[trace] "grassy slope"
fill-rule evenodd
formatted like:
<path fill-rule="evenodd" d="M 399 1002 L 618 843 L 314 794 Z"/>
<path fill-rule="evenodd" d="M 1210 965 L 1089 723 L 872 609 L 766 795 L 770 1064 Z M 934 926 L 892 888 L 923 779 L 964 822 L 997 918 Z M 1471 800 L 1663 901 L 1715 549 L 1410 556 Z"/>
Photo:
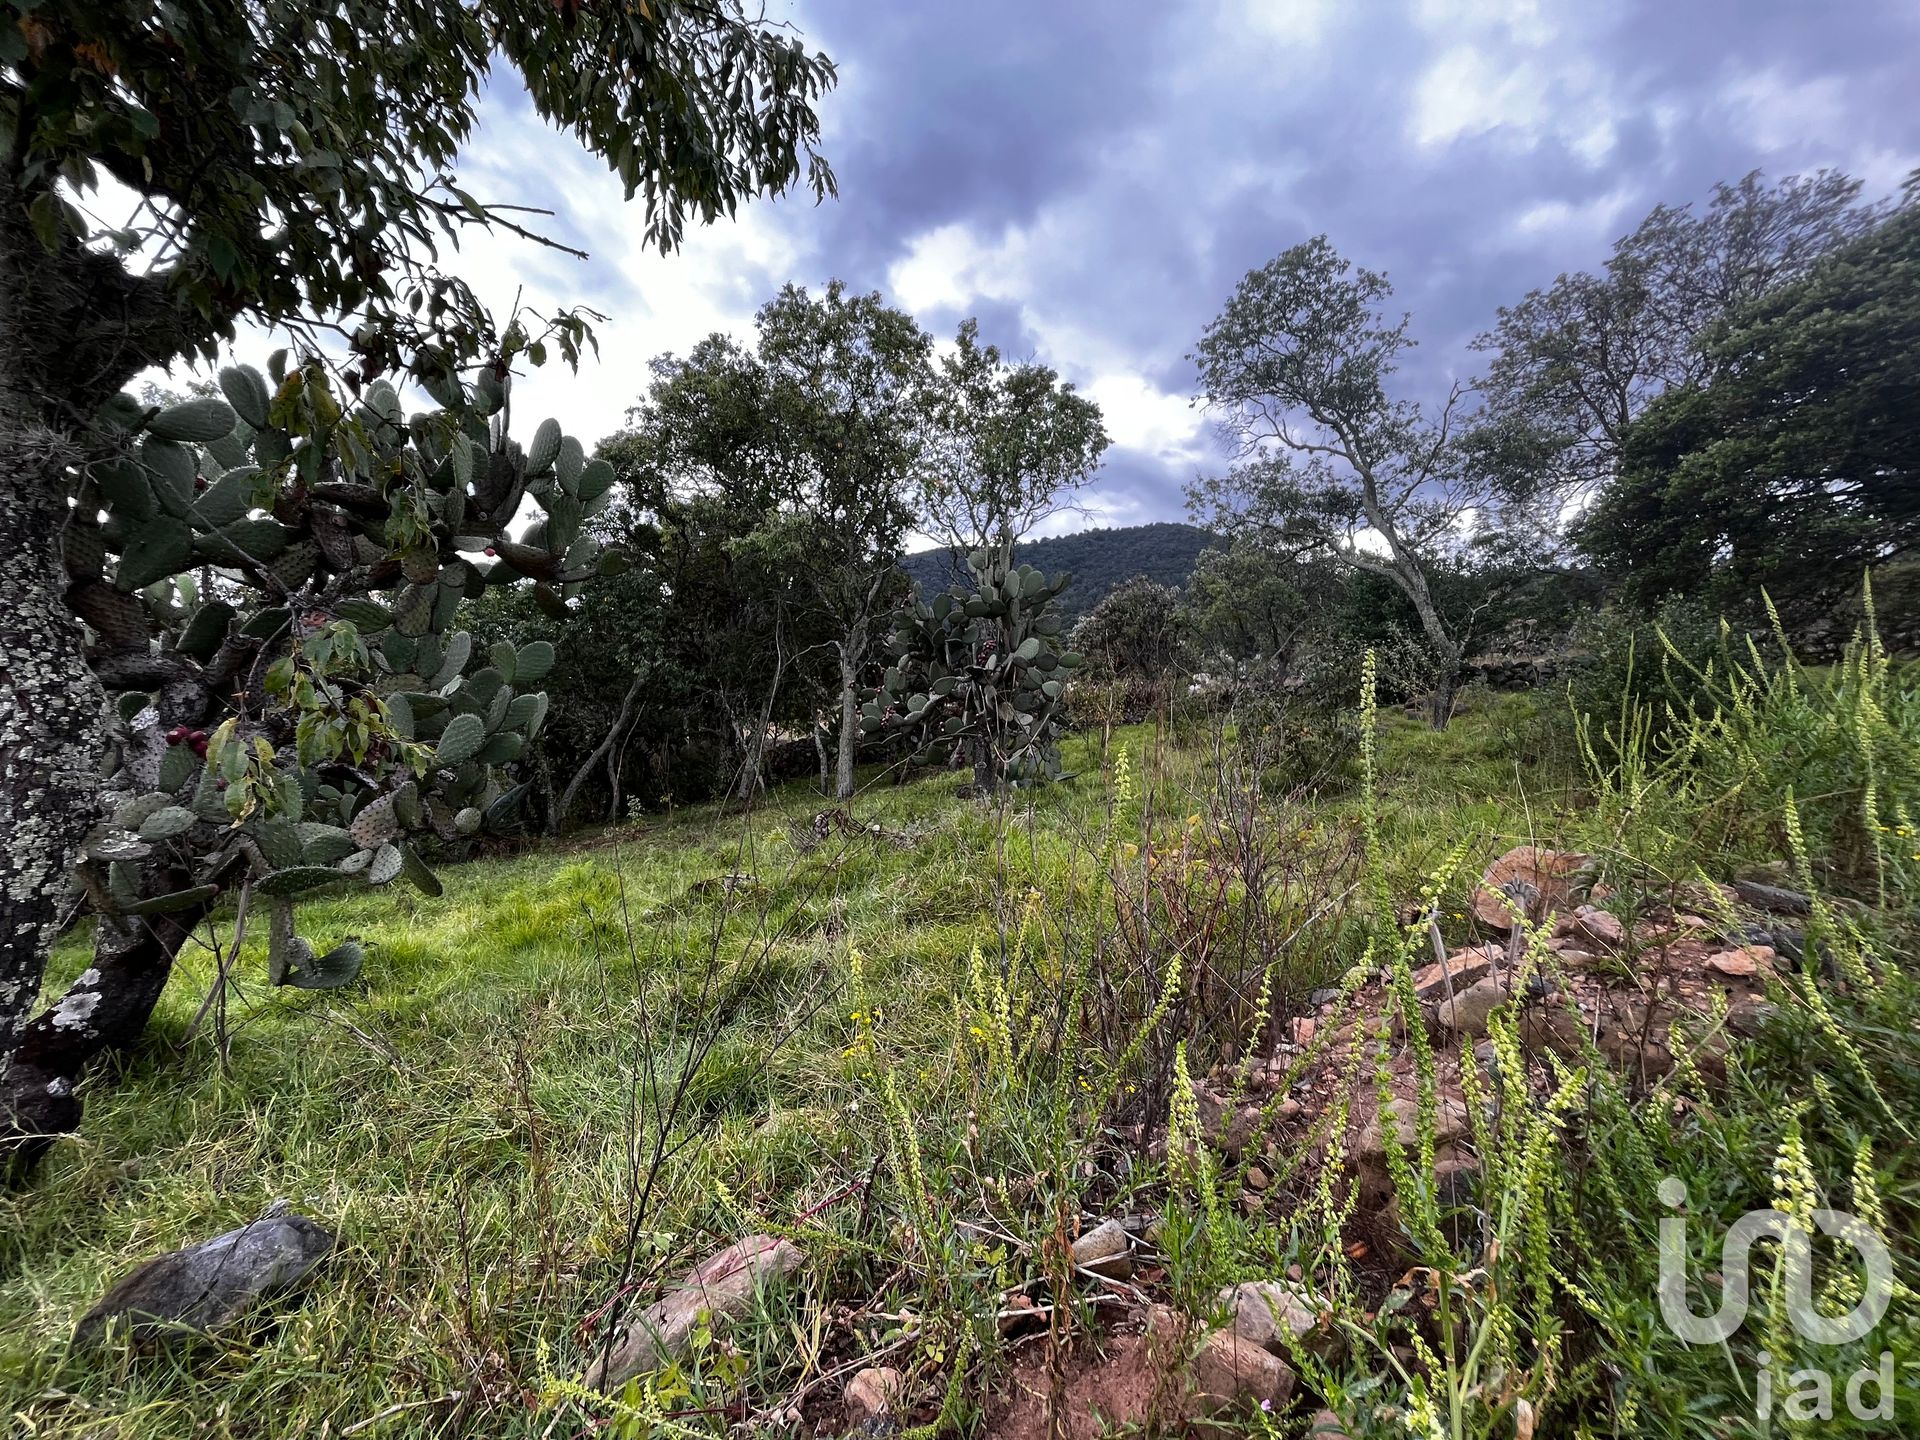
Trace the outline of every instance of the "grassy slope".
<path fill-rule="evenodd" d="M 892 1257 L 863 1238 L 845 1189 L 870 1174 L 889 1144 L 863 1051 L 849 958 L 854 952 L 933 1169 L 969 1175 L 965 1041 L 956 1022 L 972 947 L 995 936 L 997 898 L 1064 894 L 1087 864 L 1111 794 L 1091 739 L 1068 751 L 1083 779 L 1038 793 L 1002 836 L 993 816 L 951 799 L 949 776 L 867 790 L 856 813 L 898 838 L 836 837 L 807 854 L 794 836 L 821 804 L 803 785 L 779 793 L 751 820 L 702 808 L 601 836 L 593 845 L 449 868 L 446 898 L 431 902 L 402 887 L 305 906 L 302 929 L 320 942 L 355 933 L 375 943 L 362 984 L 338 996 L 263 991 L 254 978 L 232 1013 L 231 1065 L 223 1071 L 208 1033 L 185 1035 L 213 974 L 208 956 L 190 957 L 164 1002 L 144 1052 L 92 1095 L 84 1136 L 60 1146 L 35 1190 L 0 1198 L 0 1411 L 36 1435 L 326 1435 L 414 1401 L 356 1434 L 545 1434 L 557 1412 L 537 1402 L 545 1377 L 578 1373 L 580 1322 L 611 1292 L 626 1231 L 631 1081 L 647 1040 L 673 1044 L 696 1012 L 716 1009 L 701 977 L 718 977 L 726 1021 L 688 1096 L 693 1121 L 647 1216 L 642 1291 L 718 1243 L 767 1224 L 801 1224 L 817 1257 L 802 1292 L 743 1331 L 749 1390 L 766 1400 L 830 1361 L 804 1323 L 827 1302 L 872 1294 Z M 64 1347 L 75 1318 L 126 1268 L 151 1254 L 241 1224 L 284 1195 L 342 1235 L 317 1292 L 249 1342 L 179 1360 L 70 1357 Z M 1437 736 L 1406 715 L 1385 717 L 1381 821 L 1392 888 L 1408 895 L 1461 839 L 1485 854 L 1575 825 L 1565 755 L 1527 697 L 1499 697 Z M 1204 744 L 1165 748 L 1139 726 L 1116 734 L 1163 812 L 1205 806 Z M 1290 985 L 1324 984 L 1343 958 L 1306 950 Z M 1351 793 L 1326 799 L 1312 823 L 1328 833 L 1353 824 Z M 763 882 L 729 900 L 707 881 L 741 871 Z M 709 1402 L 733 1382 L 717 1358 L 695 1392 Z M 1017 1145 L 985 1167 L 1011 1174 L 1025 1163 Z M 85 962 L 73 945 L 59 956 L 62 975 Z"/>

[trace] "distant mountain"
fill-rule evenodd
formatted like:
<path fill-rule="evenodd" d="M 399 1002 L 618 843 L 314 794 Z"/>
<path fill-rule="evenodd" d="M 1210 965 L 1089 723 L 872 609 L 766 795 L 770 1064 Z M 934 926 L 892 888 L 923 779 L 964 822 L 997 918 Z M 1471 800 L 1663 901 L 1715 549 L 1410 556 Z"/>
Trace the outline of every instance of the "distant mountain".
<path fill-rule="evenodd" d="M 1214 541 L 1210 533 L 1189 524 L 1163 522 L 1136 526 L 1086 531 L 1070 535 L 1022 542 L 1016 550 L 1016 561 L 1033 565 L 1051 576 L 1063 570 L 1072 572 L 1073 581 L 1060 600 L 1061 613 L 1071 619 L 1091 609 L 1118 584 L 1139 574 L 1169 586 L 1184 586 L 1200 553 Z M 901 566 L 927 593 L 940 590 L 965 576 L 965 566 L 957 551 L 935 549 L 902 556 Z"/>

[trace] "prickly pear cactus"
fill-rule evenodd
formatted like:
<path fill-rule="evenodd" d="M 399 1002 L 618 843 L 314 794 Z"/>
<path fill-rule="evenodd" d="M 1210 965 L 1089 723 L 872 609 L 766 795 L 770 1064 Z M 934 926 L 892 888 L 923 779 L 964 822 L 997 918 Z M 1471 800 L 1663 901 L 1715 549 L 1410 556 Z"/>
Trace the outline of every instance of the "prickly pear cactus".
<path fill-rule="evenodd" d="M 187 930 L 224 890 L 247 887 L 266 914 L 273 982 L 318 988 L 350 982 L 362 959 L 352 941 L 319 954 L 294 931 L 294 901 L 325 887 L 383 885 L 402 877 L 431 895 L 441 888 L 418 848 L 429 837 L 452 840 L 510 820 L 525 791 L 508 776 L 544 722 L 548 697 L 537 687 L 554 659 L 545 642 L 477 651 L 468 633 L 451 628 L 460 604 L 492 585 L 527 583 L 550 609 L 617 564 L 582 527 L 608 498 L 614 472 L 547 420 L 524 450 L 504 430 L 508 354 L 469 385 L 449 376 L 431 387 L 439 408 L 408 416 L 392 386 L 377 381 L 358 402 L 342 405 L 318 362 L 288 369 L 282 351 L 264 374 L 245 366 L 220 373 L 221 395 L 154 410 L 122 395 L 102 419 L 123 439 L 116 454 L 87 471 L 64 545 L 72 606 L 89 627 L 89 653 L 119 712 L 106 786 L 113 812 L 90 835 L 81 877 L 93 904 L 110 917 L 170 915 Z M 542 513 L 516 533 L 513 521 L 528 497 Z"/>
<path fill-rule="evenodd" d="M 918 596 L 897 614 L 891 638 L 892 661 L 881 687 L 864 697 L 861 725 L 868 735 L 901 730 L 915 737 L 916 758 L 925 758 L 942 745 L 964 744 L 973 763 L 976 790 L 987 793 L 1003 784 L 1029 784 L 1061 777 L 1058 741 L 1066 679 L 1083 658 L 1061 647 L 1062 620 L 1052 606 L 1072 578 L 1064 572 L 1050 580 L 1034 567 L 1012 564 L 1011 543 L 969 554 L 972 594 L 940 593 L 928 601 Z"/>

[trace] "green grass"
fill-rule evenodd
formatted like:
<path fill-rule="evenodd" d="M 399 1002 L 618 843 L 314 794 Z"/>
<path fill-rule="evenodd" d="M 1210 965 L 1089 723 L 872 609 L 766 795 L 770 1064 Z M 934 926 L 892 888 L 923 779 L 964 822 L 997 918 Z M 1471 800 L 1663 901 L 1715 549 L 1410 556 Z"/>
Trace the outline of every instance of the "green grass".
<path fill-rule="evenodd" d="M 750 817 L 714 808 L 685 809 L 554 848 L 445 868 L 446 896 L 430 901 L 400 886 L 302 905 L 301 930 L 322 945 L 356 934 L 371 945 L 362 981 L 333 995 L 267 989 L 251 946 L 228 1015 L 230 1058 L 223 1064 L 209 1026 L 186 1033 L 214 977 L 207 953 L 185 955 L 141 1050 L 91 1087 L 83 1134 L 58 1146 L 32 1189 L 0 1197 L 0 1417 L 31 1436 L 536 1436 L 585 1434 L 590 1418 L 549 1384 L 583 1368 L 582 1324 L 619 1285 L 629 1234 L 634 1145 L 658 1132 L 660 1098 L 635 1085 L 651 1057 L 671 1075 L 706 1035 L 652 1205 L 638 1220 L 636 1294 L 644 1296 L 708 1251 L 756 1228 L 788 1230 L 810 1253 L 803 1280 L 733 1333 L 704 1347 L 654 1396 L 697 1433 L 716 1432 L 869 1350 L 906 1343 L 923 1395 L 992 1342 L 967 1325 L 1086 1203 L 1123 1213 L 1163 1204 L 1159 1169 L 1090 1129 L 1081 1108 L 1111 1080 L 1123 1112 L 1136 1075 L 1096 1045 L 1048 1040 L 1047 1018 L 1072 1011 L 1086 963 L 1105 963 L 1121 1038 L 1153 1007 L 1160 981 L 1118 967 L 1102 859 L 1145 837 L 1186 865 L 1185 834 L 1213 834 L 1224 791 L 1208 735 L 1115 731 L 1137 777 L 1128 803 L 1092 737 L 1069 742 L 1074 782 L 1020 795 L 1004 814 L 953 799 L 954 774 L 899 785 L 875 775 L 852 809 L 882 834 L 834 835 L 810 850 L 795 835 L 825 803 L 802 784 L 781 789 Z M 1444 735 L 1398 713 L 1382 720 L 1378 819 L 1389 889 L 1402 900 L 1463 843 L 1469 870 L 1514 842 L 1579 838 L 1591 814 L 1553 697 L 1475 696 Z M 241 1225 L 281 1196 L 337 1231 L 341 1243 L 302 1302 L 280 1306 L 253 1332 L 177 1356 L 68 1353 L 73 1323 L 119 1274 L 147 1256 Z M 1800 1056 L 1752 1084 L 1749 1105 L 1675 1135 L 1670 1160 L 1735 1211 L 1759 1189 Z M 1266 797 L 1258 830 L 1301 897 L 1356 882 L 1360 792 L 1343 784 L 1315 799 Z M 1276 981 L 1295 995 L 1335 979 L 1358 955 L 1358 934 L 1340 913 L 1283 947 Z M 1220 1010 L 1179 1017 L 1198 1067 L 1244 1023 L 1253 976 L 1223 951 L 1209 980 Z M 1169 1286 L 1205 1289 L 1214 1270 L 1305 1255 L 1301 1234 L 1252 1226 L 1236 1232 L 1237 1254 L 1183 1267 L 1177 1214 Z M 994 1059 L 968 966 L 977 946 L 1010 988 L 1012 1071 Z M 1010 1228 L 1007 1245 L 969 1238 L 956 1221 L 991 1214 Z M 1637 1274 L 1625 1260 L 1599 1299 L 1631 1310 Z M 78 936 L 57 955 L 55 984 L 86 963 Z M 1162 1079 L 1173 1056 L 1171 1032 L 1147 1045 Z M 1673 1355 L 1651 1342 L 1633 1357 L 1655 1374 Z M 1611 1381 L 1589 1366 L 1578 1393 L 1600 1395 Z M 1461 905 L 1447 906 L 1449 939 L 1464 938 Z M 715 881 L 737 873 L 756 878 L 730 895 Z M 1155 940 L 1186 947 L 1174 916 Z M 1681 1423 L 1634 1433 L 1717 1433 Z"/>
<path fill-rule="evenodd" d="M 953 775 L 898 787 L 880 780 L 856 804 L 859 820 L 913 836 L 910 850 L 886 839 L 836 837 L 803 856 L 788 833 L 825 803 L 800 784 L 778 793 L 751 820 L 702 807 L 595 837 L 595 844 L 449 867 L 437 902 L 400 886 L 302 905 L 301 930 L 320 943 L 358 934 L 371 945 L 362 983 L 339 995 L 266 990 L 255 945 L 238 968 L 245 995 L 230 1002 L 230 1066 L 221 1067 L 209 1026 L 185 1036 L 214 976 L 210 954 L 187 951 L 139 1053 L 90 1088 L 84 1133 L 57 1147 L 32 1190 L 0 1199 L 0 1409 L 36 1435 L 194 1434 L 219 1413 L 219 1434 L 318 1435 L 401 1402 L 470 1387 L 476 1368 L 503 1388 L 480 1398 L 487 1433 L 540 1433 L 551 1417 L 523 1403 L 543 1339 L 562 1374 L 579 1367 L 572 1327 L 605 1297 L 625 1235 L 630 1086 L 643 1033 L 671 1046 L 664 1009 L 693 995 L 710 956 L 749 981 L 688 1098 L 701 1133 L 676 1159 L 650 1227 L 674 1235 L 664 1251 L 677 1263 L 740 1228 L 712 1190 L 721 1179 L 741 1204 L 792 1217 L 870 1165 L 882 1142 L 877 1116 L 857 1111 L 846 955 L 861 951 L 869 984 L 904 1033 L 923 1020 L 944 1032 L 972 945 L 991 929 L 997 825 L 990 814 L 952 800 Z M 276 1197 L 288 1197 L 341 1235 L 319 1291 L 256 1342 L 190 1359 L 100 1362 L 64 1352 L 75 1319 L 123 1271 L 146 1256 L 247 1222 Z M 1064 860 L 1072 833 L 1096 824 L 1105 790 L 1098 777 L 1037 793 L 1006 849 L 1007 889 L 1016 894 Z M 699 883 L 740 871 L 760 876 L 766 893 L 690 894 Z M 53 986 L 86 964 L 78 939 L 57 955 Z M 412 1433 L 402 1418 L 377 1433 Z"/>

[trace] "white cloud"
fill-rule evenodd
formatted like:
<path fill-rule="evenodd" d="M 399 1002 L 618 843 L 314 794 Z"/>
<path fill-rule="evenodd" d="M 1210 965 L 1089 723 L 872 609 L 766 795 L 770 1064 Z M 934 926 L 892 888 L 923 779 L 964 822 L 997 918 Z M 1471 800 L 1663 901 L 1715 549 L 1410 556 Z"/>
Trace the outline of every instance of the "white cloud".
<path fill-rule="evenodd" d="M 1872 193 L 1892 193 L 1920 161 L 1920 156 L 1862 143 L 1858 115 L 1845 79 L 1831 74 L 1796 81 L 1775 68 L 1737 73 L 1720 88 L 1719 103 L 1759 149 L 1782 154 L 1769 168 L 1833 166 L 1861 178 Z"/>
<path fill-rule="evenodd" d="M 1534 132 L 1544 115 L 1546 98 L 1541 80 L 1529 65 L 1496 67 L 1491 57 L 1475 46 L 1462 44 L 1447 49 L 1426 69 L 1416 86 L 1411 124 L 1412 137 L 1423 146 L 1437 146 L 1507 127 Z"/>
<path fill-rule="evenodd" d="M 1524 208 L 1506 228 L 1506 238 L 1517 245 L 1531 246 L 1542 239 L 1565 235 L 1590 241 L 1603 240 L 1610 237 L 1613 227 L 1636 197 L 1627 187 L 1618 187 L 1579 203 L 1557 200 L 1538 203 Z"/>
<path fill-rule="evenodd" d="M 1611 152 L 1616 140 L 1619 109 L 1592 57 L 1597 47 L 1587 31 L 1594 22 L 1589 12 L 1565 3 L 1542 4 L 1537 0 L 1421 0 L 1415 11 L 1416 22 L 1442 47 L 1424 68 L 1414 87 L 1406 131 L 1417 144 L 1430 149 L 1491 133 L 1515 149 L 1531 149 L 1550 138 L 1590 165 L 1599 166 Z"/>

